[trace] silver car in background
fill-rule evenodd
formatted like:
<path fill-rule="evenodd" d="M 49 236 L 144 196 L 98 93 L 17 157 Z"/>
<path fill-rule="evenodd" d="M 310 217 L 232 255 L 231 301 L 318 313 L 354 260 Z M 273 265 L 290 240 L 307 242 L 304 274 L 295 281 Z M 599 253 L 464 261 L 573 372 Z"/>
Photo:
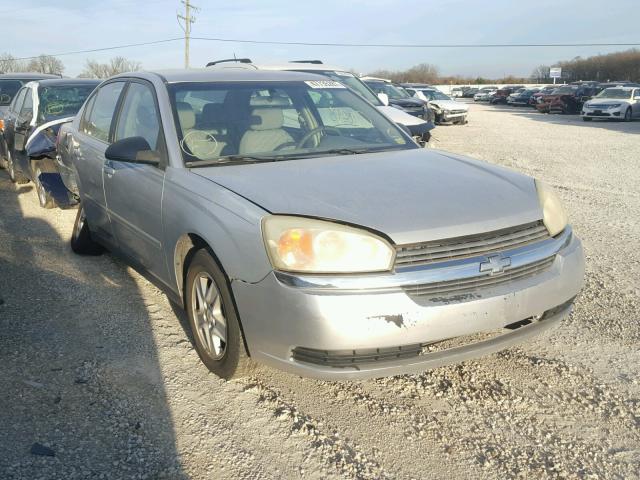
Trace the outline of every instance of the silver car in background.
<path fill-rule="evenodd" d="M 584 104 L 581 112 L 583 120 L 590 121 L 594 118 L 611 119 L 623 120 L 628 122 L 634 119 L 640 119 L 640 86 L 636 88 L 632 87 L 615 87 L 605 89 L 596 96 Z"/>
<path fill-rule="evenodd" d="M 66 132 L 67 160 L 74 164 L 81 203 L 70 243 L 75 252 L 96 255 L 104 246 L 143 272 L 187 311 L 197 352 L 209 370 L 226 379 L 245 374 L 258 362 L 301 375 L 325 379 L 358 379 L 416 372 L 490 353 L 526 339 L 554 325 L 569 313 L 583 282 L 584 260 L 581 243 L 572 230 L 558 198 L 547 185 L 515 172 L 453 154 L 419 148 L 408 135 L 364 99 L 336 81 L 306 73 L 211 69 L 127 74 L 110 78 L 95 91 Z"/>

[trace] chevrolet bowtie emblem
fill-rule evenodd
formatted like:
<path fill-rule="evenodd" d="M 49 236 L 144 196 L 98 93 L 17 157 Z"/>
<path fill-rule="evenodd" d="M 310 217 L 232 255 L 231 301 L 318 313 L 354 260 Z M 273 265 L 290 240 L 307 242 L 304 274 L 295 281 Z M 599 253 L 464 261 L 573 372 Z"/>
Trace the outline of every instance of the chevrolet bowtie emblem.
<path fill-rule="evenodd" d="M 480 263 L 480 272 L 490 272 L 490 275 L 493 275 L 504 272 L 505 268 L 511 266 L 511 260 L 508 256 L 506 258 L 499 255 L 495 255 L 493 256 L 489 256 L 486 261 Z"/>

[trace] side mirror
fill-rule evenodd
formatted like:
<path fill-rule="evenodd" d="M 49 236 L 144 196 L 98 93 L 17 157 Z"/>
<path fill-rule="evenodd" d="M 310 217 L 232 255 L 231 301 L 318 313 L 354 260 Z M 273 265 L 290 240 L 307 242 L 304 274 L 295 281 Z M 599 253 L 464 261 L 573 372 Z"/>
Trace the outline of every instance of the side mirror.
<path fill-rule="evenodd" d="M 115 142 L 107 147 L 105 154 L 106 159 L 122 162 L 155 165 L 160 165 L 160 158 L 157 152 L 153 151 L 146 140 L 142 137 L 130 137 Z"/>
<path fill-rule="evenodd" d="M 383 93 L 378 93 L 378 97 L 382 103 L 386 106 L 390 105 L 389 104 L 389 98 L 387 94 Z"/>

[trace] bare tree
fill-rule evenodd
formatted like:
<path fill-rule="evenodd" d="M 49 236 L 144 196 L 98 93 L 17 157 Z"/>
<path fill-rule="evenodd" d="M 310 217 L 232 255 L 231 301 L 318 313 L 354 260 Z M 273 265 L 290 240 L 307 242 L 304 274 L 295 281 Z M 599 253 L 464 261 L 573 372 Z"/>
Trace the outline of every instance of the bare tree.
<path fill-rule="evenodd" d="M 48 55 L 42 54 L 35 58 L 30 60 L 26 67 L 27 71 L 37 72 L 45 74 L 50 74 L 61 75 L 65 68 L 63 63 L 58 58 Z"/>
<path fill-rule="evenodd" d="M 0 54 L 0 72 L 8 73 L 15 72 L 24 71 L 26 70 L 26 66 L 24 62 L 16 59 L 14 56 L 8 53 Z"/>
<path fill-rule="evenodd" d="M 80 75 L 80 77 L 87 78 L 95 78 L 104 79 L 120 73 L 129 72 L 140 70 L 141 66 L 140 62 L 129 60 L 123 57 L 118 56 L 113 58 L 107 63 L 100 63 L 94 60 L 87 60 L 84 71 Z"/>

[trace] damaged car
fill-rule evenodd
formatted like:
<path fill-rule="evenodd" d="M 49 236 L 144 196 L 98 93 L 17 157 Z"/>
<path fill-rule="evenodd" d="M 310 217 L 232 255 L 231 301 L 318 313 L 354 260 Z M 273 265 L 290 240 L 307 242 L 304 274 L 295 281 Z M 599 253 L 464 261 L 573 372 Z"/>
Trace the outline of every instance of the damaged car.
<path fill-rule="evenodd" d="M 23 184 L 33 180 L 40 205 L 45 208 L 52 208 L 55 204 L 53 192 L 59 190 L 60 183 L 55 162 L 55 153 L 51 152 L 51 144 L 56 137 L 60 124 L 71 120 L 100 81 L 84 79 L 50 79 L 30 82 L 24 85 L 16 95 L 6 115 L 4 134 L 6 149 L 7 168 L 11 179 L 14 183 Z"/>
<path fill-rule="evenodd" d="M 404 131 L 368 102 L 339 82 L 309 73 L 275 71 L 194 69 L 122 74 L 109 79 L 93 93 L 67 130 L 81 200 L 71 238 L 71 247 L 78 254 L 97 254 L 105 247 L 153 280 L 175 304 L 185 309 L 197 353 L 209 370 L 226 379 L 248 374 L 259 362 L 299 375 L 323 379 L 350 380 L 418 372 L 484 355 L 527 340 L 566 318 L 583 283 L 584 257 L 581 242 L 572 230 L 560 200 L 549 185 L 520 173 L 451 153 L 419 148 Z"/>
<path fill-rule="evenodd" d="M 552 91 L 551 93 L 538 97 L 536 108 L 540 113 L 551 113 L 574 114 L 580 112 L 584 103 L 593 96 L 600 92 L 600 88 L 595 85 L 587 84 L 571 84 L 561 86 Z"/>

